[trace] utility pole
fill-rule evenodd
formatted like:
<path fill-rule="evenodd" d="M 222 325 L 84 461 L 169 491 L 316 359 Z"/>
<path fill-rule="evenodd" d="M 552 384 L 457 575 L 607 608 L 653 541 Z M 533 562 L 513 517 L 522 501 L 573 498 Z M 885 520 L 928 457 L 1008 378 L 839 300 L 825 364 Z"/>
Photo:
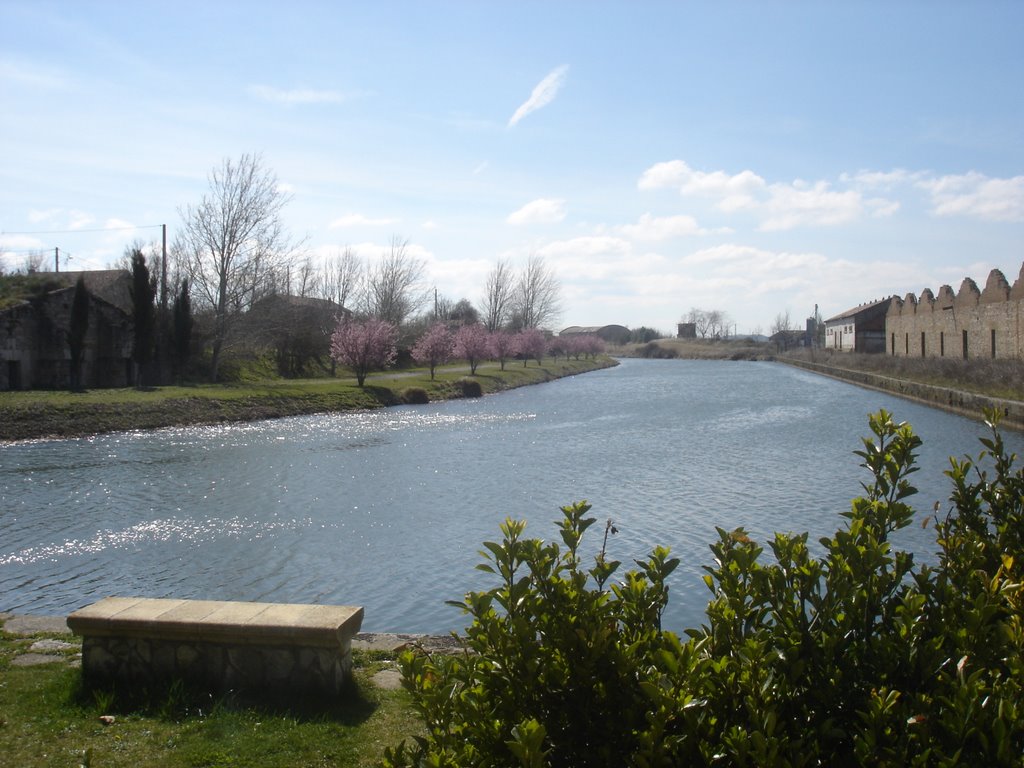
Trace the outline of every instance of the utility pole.
<path fill-rule="evenodd" d="M 166 224 L 162 224 L 162 265 L 161 288 L 161 311 L 166 316 L 167 306 L 167 229 Z"/>
<path fill-rule="evenodd" d="M 55 272 L 59 272 L 59 247 L 55 247 Z"/>

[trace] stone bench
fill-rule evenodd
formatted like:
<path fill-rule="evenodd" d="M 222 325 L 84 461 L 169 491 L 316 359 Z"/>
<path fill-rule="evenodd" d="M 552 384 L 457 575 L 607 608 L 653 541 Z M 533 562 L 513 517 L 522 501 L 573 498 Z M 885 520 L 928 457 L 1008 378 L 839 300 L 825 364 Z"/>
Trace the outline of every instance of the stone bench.
<path fill-rule="evenodd" d="M 359 630 L 363 615 L 362 607 L 345 606 L 116 597 L 107 597 L 68 615 L 67 624 L 73 633 L 83 638 L 82 672 L 87 684 L 126 684 L 137 689 L 176 681 L 214 691 L 242 690 L 254 693 L 270 692 L 336 694 L 349 682 L 352 667 L 351 640 Z"/>

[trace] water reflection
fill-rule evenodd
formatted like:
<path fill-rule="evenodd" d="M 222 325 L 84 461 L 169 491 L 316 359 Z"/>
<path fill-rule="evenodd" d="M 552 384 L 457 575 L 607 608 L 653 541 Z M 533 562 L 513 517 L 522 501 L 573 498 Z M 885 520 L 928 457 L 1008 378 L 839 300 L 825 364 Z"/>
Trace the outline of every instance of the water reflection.
<path fill-rule="evenodd" d="M 884 406 L 913 424 L 925 441 L 917 476 L 919 524 L 950 489 L 942 474 L 950 454 L 977 453 L 981 425 L 896 398 L 773 364 L 627 360 L 621 367 L 480 399 L 365 412 L 20 444 L 0 448 L 0 610 L 61 614 L 107 594 L 364 604 L 367 630 L 441 632 L 461 626 L 462 617 L 443 602 L 491 583 L 474 568 L 482 540 L 497 538 L 499 523 L 508 515 L 529 519 L 529 533 L 552 538 L 559 506 L 584 497 L 595 505 L 594 515 L 614 518 L 620 532 L 611 544 L 615 558 L 627 563 L 663 543 L 683 561 L 673 580 L 667 625 L 679 629 L 699 622 L 708 595 L 700 579 L 716 525 L 729 529 L 742 525 L 763 542 L 774 530 L 809 530 L 811 542 L 834 531 L 866 476 L 852 454 L 867 431 L 866 414 Z M 928 559 L 934 550 L 933 532 L 917 525 L 900 533 L 899 543 Z M 1006 438 L 1021 453 L 1020 434 Z"/>

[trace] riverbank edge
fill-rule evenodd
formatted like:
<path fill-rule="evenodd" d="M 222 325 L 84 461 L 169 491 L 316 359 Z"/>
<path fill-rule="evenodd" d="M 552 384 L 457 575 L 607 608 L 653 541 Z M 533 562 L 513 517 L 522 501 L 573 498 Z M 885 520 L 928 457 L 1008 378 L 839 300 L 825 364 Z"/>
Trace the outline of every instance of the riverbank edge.
<path fill-rule="evenodd" d="M 459 639 L 454 635 L 434 635 L 414 633 L 387 633 L 361 632 L 356 635 L 352 642 L 353 650 L 396 653 L 411 647 L 419 647 L 429 652 L 452 652 L 461 650 Z M 57 615 L 30 615 L 5 612 L 0 612 L 0 630 L 8 634 L 20 637 L 30 637 L 38 635 L 54 636 L 73 636 L 66 624 L 66 617 Z"/>
<path fill-rule="evenodd" d="M 1024 432 L 1024 402 L 997 398 L 965 391 L 886 376 L 870 372 L 847 369 L 815 362 L 778 356 L 775 361 L 859 386 L 896 395 L 916 402 L 977 420 L 983 418 L 983 411 L 987 408 L 996 409 L 1001 415 L 1000 426 Z"/>
<path fill-rule="evenodd" d="M 394 389 L 381 385 L 394 380 L 386 376 L 367 378 L 366 386 L 357 392 L 365 398 L 360 405 L 354 405 L 340 396 L 334 405 L 326 403 L 322 397 L 307 399 L 300 395 L 290 396 L 272 392 L 248 397 L 241 403 L 231 398 L 219 399 L 215 397 L 189 398 L 186 403 L 180 398 L 168 398 L 154 403 L 101 406 L 85 404 L 76 407 L 60 409 L 58 426 L 42 406 L 18 409 L 0 407 L 0 446 L 21 441 L 82 438 L 105 433 L 248 422 L 325 413 L 359 412 L 367 409 L 408 404 L 400 395 L 401 387 Z M 603 357 L 593 360 L 575 361 L 566 369 L 553 366 L 519 367 L 517 373 L 527 371 L 538 374 L 527 381 L 502 376 L 503 370 L 487 370 L 484 394 L 493 394 L 613 367 L 619 364 L 614 358 Z M 431 382 L 430 402 L 439 402 L 471 396 L 460 382 L 474 380 L 468 375 L 457 381 Z"/>

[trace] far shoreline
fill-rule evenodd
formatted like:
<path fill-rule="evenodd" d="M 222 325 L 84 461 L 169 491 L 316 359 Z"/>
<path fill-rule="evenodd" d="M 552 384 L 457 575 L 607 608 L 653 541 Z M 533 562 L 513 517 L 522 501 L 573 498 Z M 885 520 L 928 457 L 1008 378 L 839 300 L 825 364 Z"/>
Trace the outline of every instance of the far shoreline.
<path fill-rule="evenodd" d="M 109 433 L 247 422 L 323 413 L 352 412 L 406 404 L 418 404 L 486 395 L 616 366 L 618 362 L 609 356 L 586 360 L 551 360 L 525 365 L 520 361 L 508 361 L 502 369 L 497 363 L 481 364 L 473 376 L 464 364 L 439 368 L 433 380 L 423 371 L 382 372 L 368 377 L 364 387 L 355 386 L 354 379 L 271 380 L 251 383 L 75 392 L 38 390 L 0 393 L 0 447 L 28 441 L 74 439 Z"/>

